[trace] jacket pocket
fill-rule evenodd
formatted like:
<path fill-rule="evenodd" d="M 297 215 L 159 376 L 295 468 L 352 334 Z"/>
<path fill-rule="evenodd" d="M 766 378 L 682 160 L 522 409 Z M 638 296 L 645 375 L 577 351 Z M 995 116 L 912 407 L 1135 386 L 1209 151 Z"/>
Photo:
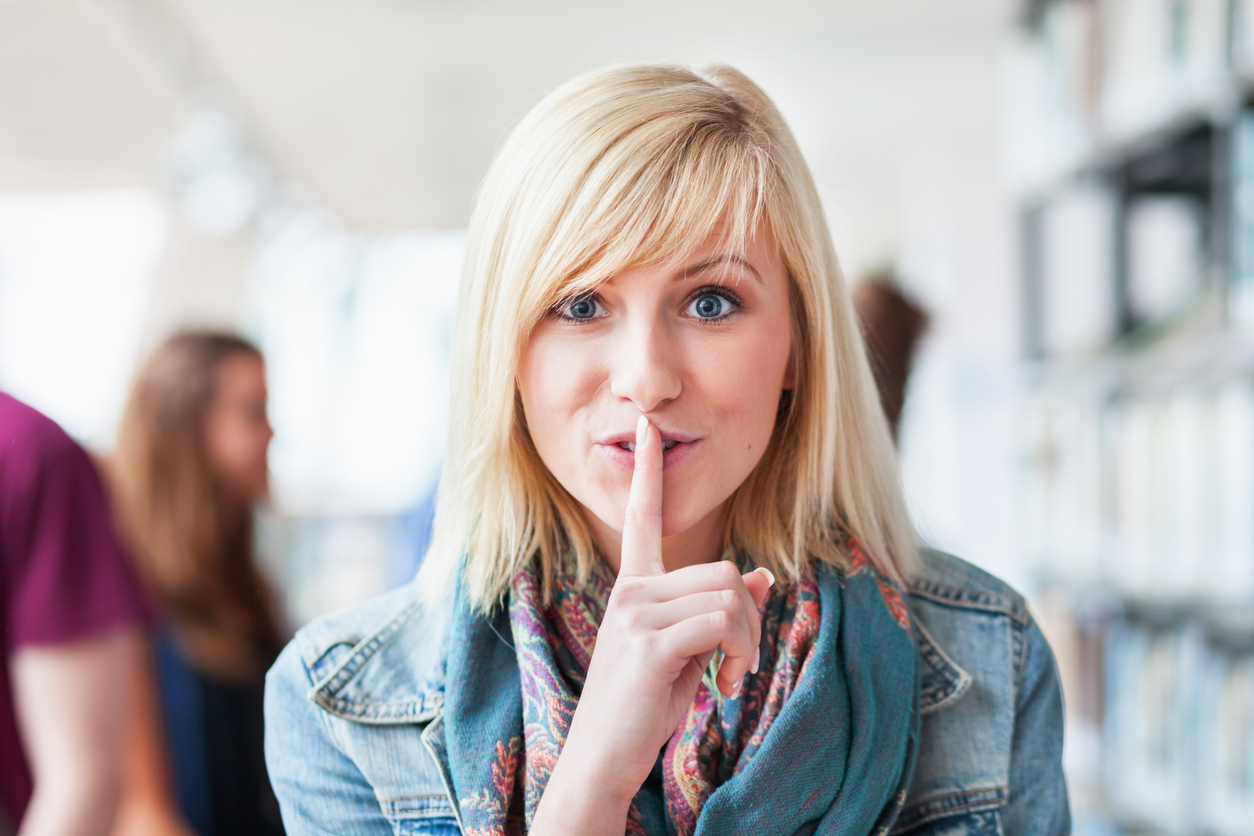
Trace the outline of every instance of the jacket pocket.
<path fill-rule="evenodd" d="M 397 836 L 461 836 L 455 820 L 451 817 L 432 818 L 416 820 L 410 819 L 392 822 Z"/>
<path fill-rule="evenodd" d="M 893 833 L 905 836 L 1003 836 L 999 812 L 995 809 L 976 812 L 965 812 L 928 821 L 904 830 L 894 830 Z"/>
<path fill-rule="evenodd" d="M 387 799 L 379 801 L 382 811 L 395 832 L 399 836 L 459 836 L 460 832 L 447 795 L 421 795 Z"/>

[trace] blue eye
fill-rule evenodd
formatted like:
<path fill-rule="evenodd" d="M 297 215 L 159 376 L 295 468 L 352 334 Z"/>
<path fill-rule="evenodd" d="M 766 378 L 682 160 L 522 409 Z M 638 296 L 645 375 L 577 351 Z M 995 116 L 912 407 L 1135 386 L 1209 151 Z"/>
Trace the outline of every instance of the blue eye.
<path fill-rule="evenodd" d="M 686 313 L 699 319 L 715 319 L 727 315 L 731 311 L 732 303 L 722 296 L 712 293 L 704 293 L 692 301 Z"/>
<path fill-rule="evenodd" d="M 568 303 L 561 312 L 570 319 L 579 320 L 588 320 L 596 317 L 602 312 L 600 303 L 595 296 L 583 296 L 575 299 Z"/>

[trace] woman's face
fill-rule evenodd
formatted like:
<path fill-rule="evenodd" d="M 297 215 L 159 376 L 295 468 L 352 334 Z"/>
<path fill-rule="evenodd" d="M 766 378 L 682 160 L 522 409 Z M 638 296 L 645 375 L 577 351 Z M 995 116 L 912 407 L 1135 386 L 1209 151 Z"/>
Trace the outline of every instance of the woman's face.
<path fill-rule="evenodd" d="M 267 452 L 273 433 L 267 417 L 266 405 L 267 397 L 264 366 L 260 358 L 248 353 L 239 353 L 225 359 L 219 368 L 216 393 L 206 418 L 206 443 L 210 464 L 221 488 L 240 501 L 251 502 L 264 498 L 268 492 L 268 475 Z"/>
<path fill-rule="evenodd" d="M 661 431 L 663 442 L 663 537 L 680 535 L 700 523 L 721 534 L 722 511 L 729 497 L 756 465 L 770 440 L 782 391 L 791 388 L 789 282 L 772 234 L 765 226 L 759 228 L 742 257 L 722 255 L 714 238 L 674 265 L 642 265 L 617 273 L 592 295 L 563 301 L 535 329 L 524 348 L 519 371 L 519 388 L 529 433 L 542 460 L 566 490 L 582 505 L 599 547 L 607 528 L 620 533 L 633 472 L 635 428 L 642 413 Z"/>

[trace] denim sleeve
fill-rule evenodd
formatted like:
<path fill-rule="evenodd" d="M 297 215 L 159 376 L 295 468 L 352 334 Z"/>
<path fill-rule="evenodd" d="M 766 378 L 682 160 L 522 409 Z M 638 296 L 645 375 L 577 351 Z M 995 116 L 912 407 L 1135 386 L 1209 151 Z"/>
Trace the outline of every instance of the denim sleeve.
<path fill-rule="evenodd" d="M 280 805 L 284 826 L 288 836 L 391 836 L 393 829 L 385 817 L 370 785 L 357 767 L 333 742 L 328 717 L 306 696 L 313 684 L 293 642 L 283 652 L 267 676 L 265 695 L 265 750 L 268 772 Z"/>
<path fill-rule="evenodd" d="M 1070 810 L 1062 763 L 1064 709 L 1059 677 L 1051 649 L 1034 621 L 1030 621 L 1024 632 L 1011 758 L 1008 799 L 1003 811 L 1004 832 L 1013 836 L 1021 834 L 1054 836 L 1071 832 Z"/>

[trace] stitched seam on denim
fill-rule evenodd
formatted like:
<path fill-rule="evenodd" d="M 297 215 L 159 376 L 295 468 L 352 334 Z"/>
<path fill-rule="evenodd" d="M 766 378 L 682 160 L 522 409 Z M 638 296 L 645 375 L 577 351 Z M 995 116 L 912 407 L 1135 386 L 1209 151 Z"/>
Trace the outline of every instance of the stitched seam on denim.
<path fill-rule="evenodd" d="M 330 653 L 337 645 L 332 645 L 317 659 L 309 669 L 313 673 L 315 681 L 319 681 L 325 677 L 334 666 L 327 659 Z"/>
<path fill-rule="evenodd" d="M 1022 616 L 1022 606 L 1012 598 L 991 592 L 974 590 L 969 588 L 952 586 L 921 577 L 911 582 L 910 589 L 943 599 L 954 604 L 982 608 L 990 608 Z"/>
<path fill-rule="evenodd" d="M 382 704 L 364 703 L 329 697 L 315 691 L 313 695 L 314 702 L 328 712 L 347 720 L 360 723 L 381 725 L 392 724 L 421 723 L 430 721 L 443 705 L 443 695 L 438 695 L 415 702 L 392 704 Z"/>
<path fill-rule="evenodd" d="M 456 797 L 449 774 L 437 748 L 434 737 L 444 723 L 443 714 L 438 712 L 436 716 L 423 732 L 420 738 L 424 746 L 435 762 L 439 774 L 446 793 L 449 799 L 453 814 L 459 833 L 465 834 L 465 829 L 460 808 L 460 800 Z"/>
<path fill-rule="evenodd" d="M 332 676 L 330 680 L 320 686 L 320 690 L 336 692 L 351 680 L 365 663 L 369 659 L 382 647 L 386 640 L 395 634 L 413 614 L 418 605 L 416 601 L 412 601 L 387 623 L 374 634 L 355 647 L 353 652 Z"/>
<path fill-rule="evenodd" d="M 1006 785 L 999 785 L 992 787 L 978 788 L 973 790 L 956 792 L 936 797 L 903 812 L 892 832 L 896 833 L 947 816 L 962 812 L 974 812 L 985 809 L 994 809 L 1004 803 L 1006 796 Z"/>
<path fill-rule="evenodd" d="M 1014 657 L 1015 661 L 1014 700 L 1015 711 L 1017 717 L 1020 698 L 1023 690 L 1023 679 L 1025 671 L 1027 644 L 1027 635 L 1023 625 L 1015 624 L 1012 634 L 1013 638 L 1012 648 L 1015 652 Z"/>
<path fill-rule="evenodd" d="M 1022 607 L 1001 597 L 997 596 L 949 587 L 929 581 L 914 581 L 909 588 L 910 594 L 942 604 L 962 608 L 1004 614 L 1016 620 L 1026 622 L 1028 616 Z"/>
<path fill-rule="evenodd" d="M 993 801 L 1005 800 L 1007 788 L 1005 784 L 1000 784 L 964 790 L 959 790 L 928 798 L 927 800 L 904 811 L 906 814 L 924 811 L 928 814 L 940 810 L 945 811 L 964 808 L 973 804 L 980 804 Z"/>
<path fill-rule="evenodd" d="M 329 676 L 316 684 L 314 689 L 320 692 L 336 692 L 355 676 L 365 662 L 393 635 L 409 620 L 419 605 L 417 601 L 412 601 L 374 633 L 357 643 L 349 654 L 332 672 Z"/>
<path fill-rule="evenodd" d="M 1004 804 L 1005 798 L 976 802 L 928 814 L 920 818 L 911 820 L 905 824 L 898 824 L 890 832 L 890 836 L 896 836 L 916 827 L 964 813 L 978 813 L 996 810 Z"/>
<path fill-rule="evenodd" d="M 346 750 L 342 742 L 339 738 L 331 721 L 332 716 L 325 712 L 319 712 L 319 721 L 323 727 L 332 746 L 344 756 L 351 761 L 353 760 Z M 302 660 L 301 666 L 305 673 L 308 680 L 312 683 L 313 679 L 310 675 L 309 667 Z M 311 687 L 309 694 L 312 697 L 313 692 Z"/>
<path fill-rule="evenodd" d="M 333 673 L 310 691 L 309 698 L 325 710 L 345 719 L 358 722 L 384 724 L 425 722 L 443 706 L 443 695 L 424 696 L 420 701 L 395 704 L 383 704 L 363 703 L 332 696 L 355 676 L 369 659 L 410 619 L 419 605 L 416 600 L 407 605 L 374 634 L 361 641 Z"/>
<path fill-rule="evenodd" d="M 945 681 L 943 685 L 921 689 L 920 694 L 920 713 L 931 713 L 951 703 L 965 693 L 972 680 L 971 676 L 948 656 L 922 624 L 916 619 L 914 623 L 919 634 L 918 646 L 920 654 Z"/>
<path fill-rule="evenodd" d="M 391 817 L 410 820 L 436 818 L 451 818 L 453 812 L 451 803 L 446 794 L 429 794 L 418 796 L 411 796 L 389 799 L 378 799 L 385 814 Z"/>

